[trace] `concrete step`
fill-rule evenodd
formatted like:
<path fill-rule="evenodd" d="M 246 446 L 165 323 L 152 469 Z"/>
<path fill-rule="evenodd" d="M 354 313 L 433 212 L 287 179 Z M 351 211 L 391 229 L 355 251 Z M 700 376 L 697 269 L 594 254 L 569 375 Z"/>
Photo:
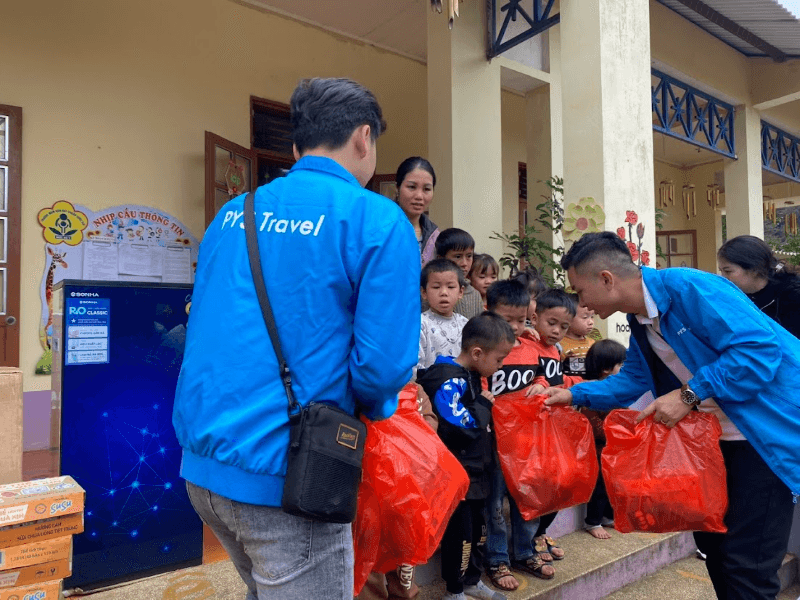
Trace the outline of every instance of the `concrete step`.
<path fill-rule="evenodd" d="M 608 600 L 633 600 L 671 598 L 679 598 L 683 600 L 706 600 L 715 598 L 715 594 L 703 561 L 691 556 L 678 561 L 662 568 L 653 574 L 623 588 L 608 596 Z M 797 577 L 797 556 L 788 553 L 779 572 L 782 588 L 778 600 L 795 600 L 800 598 L 800 584 Z"/>
<path fill-rule="evenodd" d="M 556 577 L 548 582 L 516 571 L 515 575 L 522 585 L 514 592 L 505 592 L 510 600 L 594 600 L 607 597 L 617 590 L 656 572 L 663 567 L 694 553 L 695 547 L 691 533 L 659 534 L 636 533 L 624 534 L 611 530 L 611 540 L 597 540 L 581 529 L 559 538 L 559 543 L 565 552 L 564 560 L 554 562 Z M 438 576 L 436 580 L 422 587 L 419 600 L 438 600 L 444 593 L 444 584 Z M 484 581 L 489 585 L 488 578 L 484 576 Z M 668 595 L 654 597 L 673 597 Z"/>
<path fill-rule="evenodd" d="M 558 539 L 569 534 L 583 529 L 587 505 L 583 504 L 559 511 L 554 521 L 548 528 L 547 535 Z M 440 577 L 441 568 L 438 551 L 425 565 L 421 565 L 416 569 L 415 580 L 421 586 L 436 582 Z M 504 514 L 506 523 L 510 523 L 510 513 L 507 501 L 504 506 Z"/>

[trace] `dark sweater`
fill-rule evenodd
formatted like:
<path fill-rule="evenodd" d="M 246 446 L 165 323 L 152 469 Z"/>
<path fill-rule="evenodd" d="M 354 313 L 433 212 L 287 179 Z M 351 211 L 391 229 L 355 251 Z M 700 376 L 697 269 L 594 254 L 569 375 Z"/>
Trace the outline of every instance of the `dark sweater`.
<path fill-rule="evenodd" d="M 421 385 L 430 398 L 439 423 L 437 432 L 445 446 L 452 452 L 465 469 L 470 479 L 470 486 L 465 499 L 485 499 L 489 493 L 490 475 L 493 462 L 492 457 L 492 445 L 490 429 L 491 413 L 491 404 L 481 393 L 480 375 L 459 365 L 448 362 L 437 362 L 429 368 L 418 371 L 417 383 Z M 469 412 L 477 427 L 461 427 L 451 423 L 452 415 L 442 415 L 435 399 L 437 393 L 444 383 L 455 378 L 467 380 L 467 389 L 459 400 L 462 405 Z"/>
<path fill-rule="evenodd" d="M 762 312 L 777 322 L 796 337 L 800 338 L 800 277 L 790 274 L 786 274 L 777 278 L 770 280 L 764 288 L 748 296 Z"/>

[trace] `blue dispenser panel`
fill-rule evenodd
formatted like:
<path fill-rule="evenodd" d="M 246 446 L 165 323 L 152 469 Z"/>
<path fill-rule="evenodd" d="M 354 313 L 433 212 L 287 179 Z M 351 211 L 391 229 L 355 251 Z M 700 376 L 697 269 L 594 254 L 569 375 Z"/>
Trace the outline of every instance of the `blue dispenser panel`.
<path fill-rule="evenodd" d="M 60 348 L 62 420 L 61 433 L 61 473 L 73 476 L 86 491 L 85 532 L 74 539 L 73 576 L 66 581 L 66 587 L 82 587 L 165 570 L 186 563 L 200 564 L 202 556 L 202 524 L 189 503 L 184 481 L 179 478 L 181 451 L 172 426 L 173 399 L 182 359 L 188 317 L 186 308 L 191 298 L 191 286 L 64 285 L 63 292 L 63 321 L 57 329 L 62 341 Z"/>

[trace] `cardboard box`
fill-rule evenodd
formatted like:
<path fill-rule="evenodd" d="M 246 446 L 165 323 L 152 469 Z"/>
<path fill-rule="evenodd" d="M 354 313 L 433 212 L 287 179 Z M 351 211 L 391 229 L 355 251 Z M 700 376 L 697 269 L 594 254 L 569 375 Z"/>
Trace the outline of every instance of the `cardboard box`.
<path fill-rule="evenodd" d="M 21 369 L 14 367 L 0 367 L 0 412 L 3 422 L 3 433 L 0 437 L 0 484 L 5 484 L 22 480 L 23 426 L 23 394 L 22 373 Z"/>
<path fill-rule="evenodd" d="M 0 550 L 0 574 L 5 571 L 22 567 L 67 559 L 71 559 L 72 547 L 72 536 L 66 536 L 38 542 L 10 547 L 6 549 Z"/>
<path fill-rule="evenodd" d="M 72 564 L 70 559 L 63 559 L 63 560 L 28 566 L 16 570 L 0 572 L 0 591 L 4 588 L 25 586 L 57 580 L 61 580 L 71 575 Z"/>
<path fill-rule="evenodd" d="M 0 550 L 13 546 L 43 541 L 49 539 L 71 535 L 76 535 L 84 531 L 84 514 L 81 512 L 54 518 L 17 524 L 4 527 L 0 527 Z"/>
<path fill-rule="evenodd" d="M 0 600 L 58 600 L 60 596 L 62 584 L 62 580 L 55 580 L 29 586 L 6 588 L 0 588 Z"/>
<path fill-rule="evenodd" d="M 85 491 L 69 476 L 58 477 L 10 484 L 0 486 L 0 527 L 82 512 L 84 508 Z"/>

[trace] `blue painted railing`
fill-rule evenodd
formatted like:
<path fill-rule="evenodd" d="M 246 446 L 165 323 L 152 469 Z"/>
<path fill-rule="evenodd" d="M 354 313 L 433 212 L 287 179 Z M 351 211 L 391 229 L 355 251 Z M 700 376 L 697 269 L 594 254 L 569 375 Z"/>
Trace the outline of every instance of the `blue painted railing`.
<path fill-rule="evenodd" d="M 800 139 L 764 121 L 761 121 L 761 147 L 762 165 L 765 170 L 775 173 L 796 182 L 800 182 Z"/>
<path fill-rule="evenodd" d="M 736 158 L 734 130 L 734 122 L 735 110 L 733 106 L 657 70 L 653 69 L 652 74 L 658 81 L 651 86 L 652 108 L 654 118 L 653 129 L 662 133 L 731 158 Z"/>
<path fill-rule="evenodd" d="M 487 23 L 489 30 L 487 56 L 490 59 L 531 38 L 548 29 L 560 21 L 560 14 L 551 15 L 552 10 L 555 0 L 547 0 L 544 7 L 542 0 L 532 0 L 531 15 L 520 5 L 523 0 L 507 0 L 500 8 L 500 13 L 506 13 L 503 17 L 499 32 L 497 28 L 497 7 L 503 0 L 486 0 L 486 6 L 489 13 Z M 509 24 L 517 21 L 518 15 L 527 23 L 528 29 L 507 40 L 506 35 Z"/>

